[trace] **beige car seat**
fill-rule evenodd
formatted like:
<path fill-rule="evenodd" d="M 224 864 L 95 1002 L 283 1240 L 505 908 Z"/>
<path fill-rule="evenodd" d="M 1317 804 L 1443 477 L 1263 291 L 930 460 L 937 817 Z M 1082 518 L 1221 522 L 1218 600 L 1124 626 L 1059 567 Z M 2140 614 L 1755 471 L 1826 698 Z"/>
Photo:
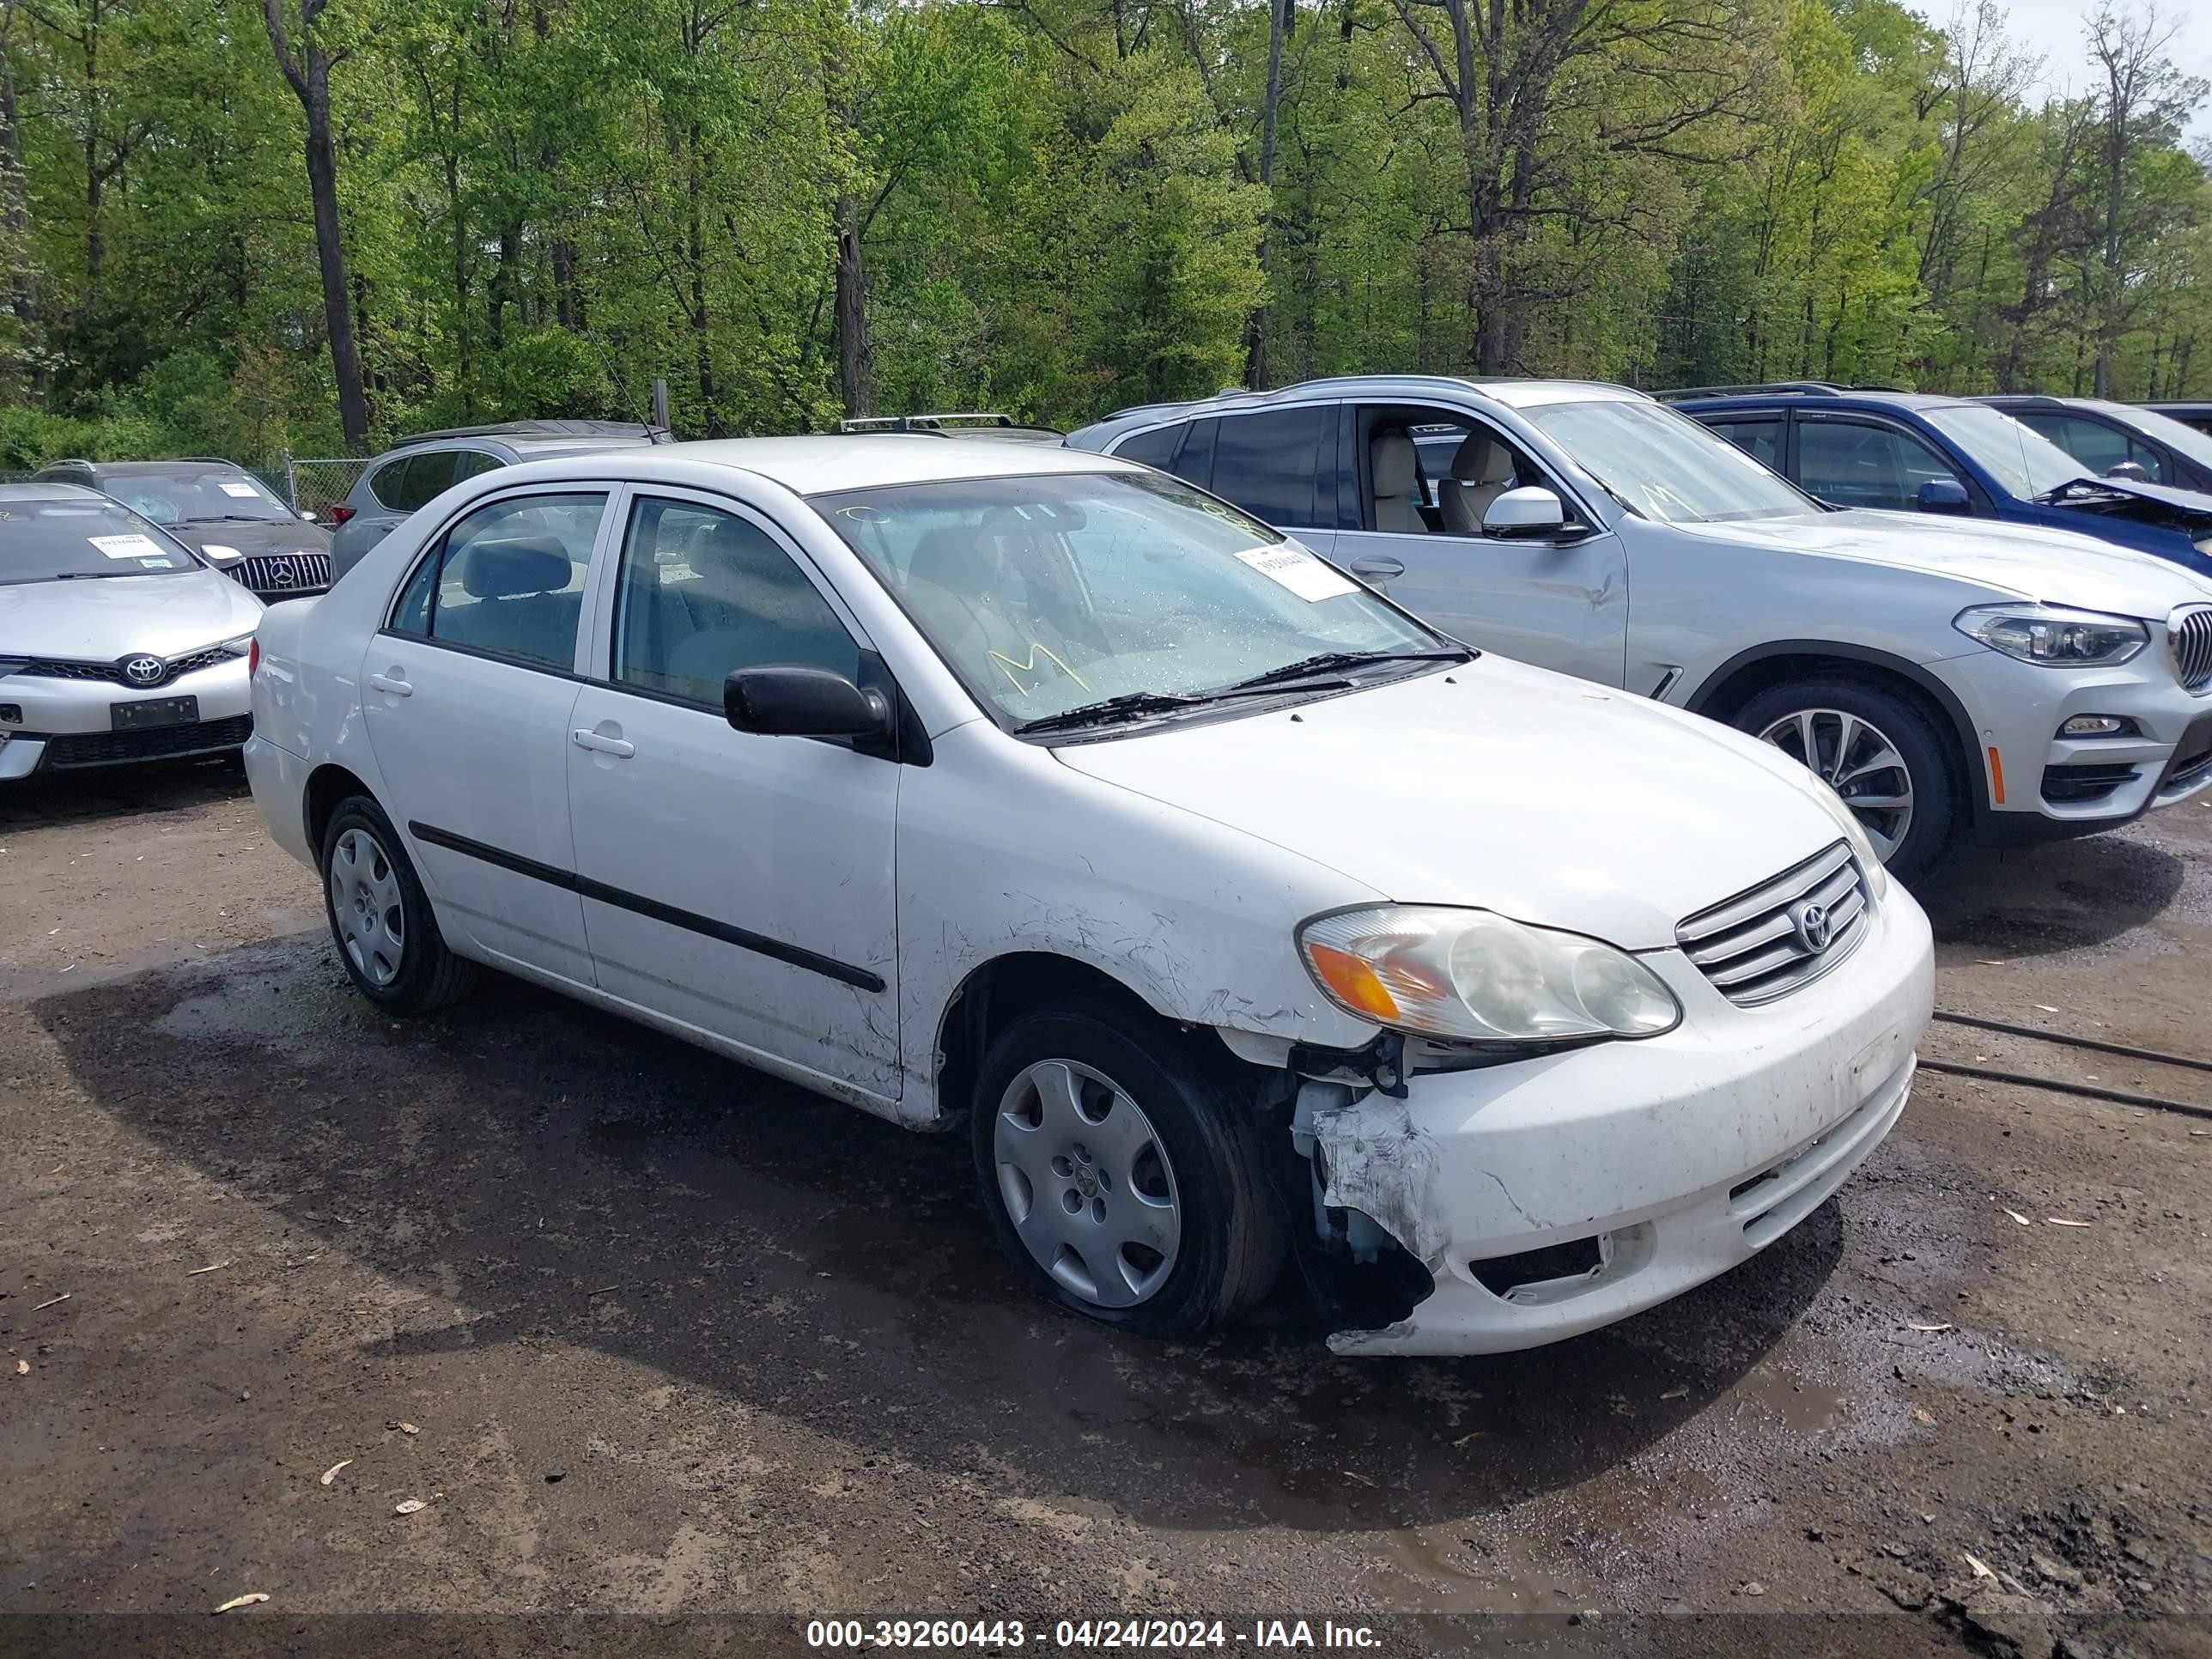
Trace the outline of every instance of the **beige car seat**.
<path fill-rule="evenodd" d="M 1370 462 L 1375 498 L 1375 529 L 1382 532 L 1420 534 L 1428 531 L 1417 504 L 1420 488 L 1419 452 L 1412 438 L 1401 431 L 1387 431 L 1376 434 L 1370 441 Z"/>
<path fill-rule="evenodd" d="M 1485 431 L 1471 431 L 1455 453 L 1449 478 L 1439 484 L 1439 505 L 1447 532 L 1476 536 L 1482 533 L 1484 516 L 1491 504 L 1513 483 L 1517 468 L 1512 449 Z"/>

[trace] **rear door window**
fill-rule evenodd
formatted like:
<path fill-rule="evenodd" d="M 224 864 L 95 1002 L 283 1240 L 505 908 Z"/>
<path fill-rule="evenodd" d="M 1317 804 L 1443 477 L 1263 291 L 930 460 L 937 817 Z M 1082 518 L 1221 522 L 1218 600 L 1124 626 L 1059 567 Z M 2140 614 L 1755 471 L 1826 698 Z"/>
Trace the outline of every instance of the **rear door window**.
<path fill-rule="evenodd" d="M 1706 423 L 1718 434 L 1778 473 L 1783 471 L 1784 422 L 1778 416 L 1708 420 Z"/>
<path fill-rule="evenodd" d="M 1317 405 L 1220 416 L 1214 447 L 1211 489 L 1270 525 L 1290 528 L 1334 526 L 1336 521 L 1334 456 L 1336 410 L 1333 405 Z M 1331 454 L 1324 464 L 1324 440 Z"/>
<path fill-rule="evenodd" d="M 608 497 L 602 492 L 519 496 L 486 504 L 456 521 L 412 574 L 392 614 L 390 630 L 529 665 L 569 672 L 574 664 L 577 634 L 591 556 Z"/>
<path fill-rule="evenodd" d="M 1115 456 L 1167 471 L 1189 428 L 1189 423 L 1184 422 L 1139 434 L 1123 441 L 1114 452 Z"/>

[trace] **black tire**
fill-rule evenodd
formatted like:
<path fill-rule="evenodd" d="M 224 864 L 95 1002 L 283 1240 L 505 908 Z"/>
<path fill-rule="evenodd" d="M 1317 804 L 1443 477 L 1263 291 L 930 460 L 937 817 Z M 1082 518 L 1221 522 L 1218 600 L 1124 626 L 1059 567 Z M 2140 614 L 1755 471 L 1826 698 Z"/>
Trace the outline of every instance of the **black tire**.
<path fill-rule="evenodd" d="M 972 1147 L 984 1206 L 1006 1255 L 1041 1291 L 1089 1318 L 1150 1337 L 1192 1337 L 1234 1322 L 1256 1304 L 1275 1284 L 1286 1256 L 1286 1230 L 1248 1106 L 1236 1100 L 1196 1042 L 1163 1024 L 1139 1024 L 1115 1004 L 1079 999 L 1021 1015 L 992 1041 L 979 1072 L 970 1115 Z M 1032 1253 L 1008 1207 L 996 1141 L 1003 1100 L 1030 1066 L 1058 1060 L 1101 1073 L 1137 1105 L 1164 1159 L 1181 1232 L 1176 1253 L 1152 1265 L 1165 1275 L 1130 1306 L 1102 1305 L 1061 1282 Z M 1111 1203 L 1135 1199 L 1109 1186 L 1103 1197 Z M 1046 1194 L 1031 1193 L 1034 1203 L 1051 1201 Z M 1121 1108 L 1109 1103 L 1099 1123 Z"/>
<path fill-rule="evenodd" d="M 1908 884 L 1929 872 L 1950 848 L 1960 806 L 1960 787 L 1950 748 L 1940 729 L 1917 702 L 1873 679 L 1847 673 L 1821 673 L 1770 688 L 1753 696 L 1737 712 L 1732 723 L 1747 732 L 1759 737 L 1796 715 L 1814 711 L 1834 711 L 1854 717 L 1887 738 L 1909 774 L 1912 800 L 1912 816 L 1896 847 L 1885 861 L 1888 873 Z M 1833 763 L 1828 741 L 1840 733 L 1840 723 L 1816 723 L 1824 762 Z M 1796 748 L 1784 744 L 1784 751 L 1802 761 Z"/>
<path fill-rule="evenodd" d="M 392 823 L 373 799 L 359 795 L 347 798 L 334 811 L 325 830 L 320 854 L 327 920 L 341 959 L 358 991 L 384 1011 L 399 1016 L 420 1015 L 447 1006 L 467 994 L 478 979 L 478 965 L 453 953 L 445 944 L 424 890 Z M 337 889 L 343 884 L 333 877 L 333 866 L 349 835 L 355 838 L 347 851 L 357 854 L 365 842 L 374 849 L 374 859 L 361 861 L 364 877 L 382 884 L 387 878 L 398 916 L 396 963 L 388 979 L 356 953 L 361 941 L 341 921 Z"/>

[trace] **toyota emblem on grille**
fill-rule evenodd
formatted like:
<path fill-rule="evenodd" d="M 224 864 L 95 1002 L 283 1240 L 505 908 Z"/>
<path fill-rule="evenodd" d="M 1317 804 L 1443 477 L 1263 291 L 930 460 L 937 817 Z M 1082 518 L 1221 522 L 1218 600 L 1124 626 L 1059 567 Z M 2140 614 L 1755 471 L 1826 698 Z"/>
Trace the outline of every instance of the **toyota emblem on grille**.
<path fill-rule="evenodd" d="M 1818 955 L 1825 951 L 1832 939 L 1833 924 L 1827 908 L 1816 902 L 1808 902 L 1798 907 L 1792 918 L 1795 933 L 1802 947 L 1810 954 Z"/>
<path fill-rule="evenodd" d="M 166 670 L 162 659 L 149 654 L 139 654 L 124 659 L 121 665 L 124 675 L 131 683 L 142 685 L 155 685 L 163 678 Z"/>

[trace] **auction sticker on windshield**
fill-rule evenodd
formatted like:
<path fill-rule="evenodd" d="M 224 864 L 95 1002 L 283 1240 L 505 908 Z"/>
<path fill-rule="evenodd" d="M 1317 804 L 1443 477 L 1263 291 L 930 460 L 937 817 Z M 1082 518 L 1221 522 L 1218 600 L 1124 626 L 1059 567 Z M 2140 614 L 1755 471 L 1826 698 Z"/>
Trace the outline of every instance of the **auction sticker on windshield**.
<path fill-rule="evenodd" d="M 158 559 L 162 557 L 164 550 L 148 537 L 137 533 L 90 537 L 86 539 L 110 559 Z"/>
<path fill-rule="evenodd" d="M 1286 544 L 1270 548 L 1257 548 L 1238 552 L 1236 557 L 1302 599 L 1314 603 L 1358 591 L 1357 585 L 1304 550 Z"/>
<path fill-rule="evenodd" d="M 226 495 L 235 498 L 253 499 L 258 496 L 258 492 L 252 485 L 236 481 L 217 480 L 218 487 Z"/>

